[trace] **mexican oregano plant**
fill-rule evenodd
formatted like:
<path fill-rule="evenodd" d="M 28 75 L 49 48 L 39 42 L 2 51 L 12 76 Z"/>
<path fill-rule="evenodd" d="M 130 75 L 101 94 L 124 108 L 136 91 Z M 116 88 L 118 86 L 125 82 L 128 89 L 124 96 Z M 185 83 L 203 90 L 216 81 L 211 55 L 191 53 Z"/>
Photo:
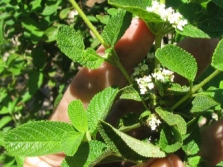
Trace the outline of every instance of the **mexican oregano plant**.
<path fill-rule="evenodd" d="M 141 0 L 142 1 L 130 0 L 108 0 L 109 4 L 118 7 L 107 10 L 110 15 L 97 17 L 105 24 L 105 26 L 101 36 L 78 6 L 74 0 L 70 0 L 71 4 L 75 8 L 94 34 L 105 48 L 105 56 L 99 56 L 93 48 L 85 48 L 82 36 L 70 26 L 61 26 L 57 35 L 57 44 L 61 51 L 66 54 L 69 58 L 85 67 L 92 69 L 98 68 L 103 62 L 107 62 L 119 68 L 130 84 L 123 88 L 109 87 L 94 96 L 86 110 L 80 100 L 75 100 L 70 103 L 68 107 L 68 113 L 71 123 L 44 121 L 30 122 L 22 125 L 8 132 L 5 137 L 5 147 L 12 155 L 35 156 L 64 152 L 66 157 L 61 166 L 73 166 L 77 167 L 88 166 L 93 166 L 99 163 L 103 163 L 124 160 L 138 164 L 150 158 L 160 158 L 165 156 L 170 153 L 177 153 L 179 150 L 186 166 L 197 166 L 202 163 L 201 159 L 198 155 L 200 143 L 198 121 L 207 111 L 212 114 L 214 113 L 221 117 L 221 97 L 216 98 L 217 94 L 222 94 L 223 90 L 219 88 L 213 87 L 207 90 L 202 90 L 203 86 L 223 70 L 223 61 L 222 57 L 223 53 L 223 40 L 220 41 L 214 52 L 211 65 L 215 68 L 215 71 L 198 84 L 194 84 L 197 71 L 197 64 L 195 58 L 189 53 L 174 44 L 167 44 L 161 48 L 161 42 L 164 35 L 169 34 L 174 34 L 181 37 L 206 38 L 220 37 L 223 33 L 222 9 L 223 5 L 220 1 L 206 1 L 199 0 L 187 1 Z M 131 23 L 132 17 L 138 17 L 144 21 L 155 37 L 155 48 L 154 52 L 150 52 L 146 58 L 134 70 L 134 72 L 130 77 L 122 65 L 114 47 L 116 43 L 122 36 Z M 130 116 L 128 115 L 120 120 L 119 127 L 115 127 L 104 121 L 114 103 L 118 98 L 123 99 L 129 99 L 142 102 L 145 108 L 141 114 L 133 123 Z M 150 135 L 141 140 L 131 137 L 125 133 L 129 131 L 140 127 L 148 127 Z M 173 82 L 175 72 L 188 80 L 188 86 L 182 86 Z M 110 155 L 112 158 L 107 159 Z"/>

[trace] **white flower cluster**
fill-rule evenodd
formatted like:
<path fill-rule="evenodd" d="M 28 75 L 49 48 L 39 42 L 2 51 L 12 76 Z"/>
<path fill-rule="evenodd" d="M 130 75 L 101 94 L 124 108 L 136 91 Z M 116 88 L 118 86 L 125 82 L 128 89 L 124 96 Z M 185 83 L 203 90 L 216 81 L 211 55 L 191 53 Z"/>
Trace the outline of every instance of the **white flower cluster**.
<path fill-rule="evenodd" d="M 163 83 L 169 82 L 173 82 L 174 76 L 172 71 L 162 68 L 160 68 L 150 75 L 139 78 L 137 78 L 135 79 L 138 85 L 140 90 L 140 94 L 145 94 L 151 90 L 155 87 L 154 82 L 155 81 L 159 81 Z"/>
<path fill-rule="evenodd" d="M 151 115 L 148 120 L 148 124 L 150 127 L 152 131 L 156 130 L 157 127 L 162 123 L 159 118 L 156 118 L 158 117 L 154 114 L 151 114 Z"/>
<path fill-rule="evenodd" d="M 175 12 L 172 8 L 173 7 L 166 8 L 165 4 L 160 4 L 159 2 L 155 1 L 153 1 L 151 7 L 146 7 L 146 10 L 149 12 L 153 12 L 159 15 L 162 19 L 162 20 L 167 21 L 171 24 L 172 24 L 173 27 L 178 29 L 182 31 L 184 26 L 188 24 L 187 20 L 183 19 L 183 17 L 179 12 Z"/>
<path fill-rule="evenodd" d="M 149 69 L 147 65 L 143 63 L 140 63 L 136 68 L 135 66 L 134 71 L 132 75 L 133 78 L 143 74 L 147 72 Z"/>

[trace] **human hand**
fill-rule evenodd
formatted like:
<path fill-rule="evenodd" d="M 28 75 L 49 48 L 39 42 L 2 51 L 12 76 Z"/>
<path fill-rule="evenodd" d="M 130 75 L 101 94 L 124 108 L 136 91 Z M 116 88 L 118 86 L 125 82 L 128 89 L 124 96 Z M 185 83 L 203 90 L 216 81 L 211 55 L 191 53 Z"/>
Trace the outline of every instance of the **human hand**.
<path fill-rule="evenodd" d="M 120 87 L 124 87 L 127 83 L 121 72 L 115 67 L 105 62 L 101 67 L 95 70 L 90 70 L 83 67 L 74 78 L 72 82 L 65 93 L 62 99 L 51 118 L 52 121 L 62 121 L 69 122 L 67 111 L 68 104 L 75 99 L 79 99 L 83 102 L 86 107 L 93 96 L 105 88 L 111 85 L 116 85 Z M 147 54 L 154 41 L 154 36 L 152 35 L 143 21 L 137 19 L 133 19 L 131 26 L 117 44 L 115 48 L 120 58 L 123 65 L 129 74 L 133 73 L 133 69 Z M 198 61 L 201 61 L 199 70 L 199 74 L 209 65 L 212 52 L 218 42 L 211 40 L 195 39 L 187 38 L 178 45 L 189 51 L 196 57 Z M 56 154 L 54 155 L 49 155 L 40 157 L 28 158 L 26 159 L 24 167 L 55 167 L 59 166 L 65 156 L 62 154 Z M 140 164 L 141 167 L 156 166 L 166 165 L 167 167 L 172 165 L 173 162 L 175 167 L 182 167 L 183 165 L 179 158 L 172 154 L 167 157 L 167 158 L 155 160 L 150 160 L 144 164 Z M 98 51 L 97 49 L 98 54 L 103 55 L 104 51 L 104 47 L 99 47 Z M 175 80 L 178 82 L 183 83 L 182 79 L 178 75 Z M 196 42 L 197 47 L 191 46 L 190 45 L 193 40 L 194 43 L 194 40 L 198 40 Z M 203 59 L 204 54 L 209 61 L 203 61 Z M 208 48 L 205 50 L 201 47 Z M 117 118 L 113 117 L 114 121 Z"/>

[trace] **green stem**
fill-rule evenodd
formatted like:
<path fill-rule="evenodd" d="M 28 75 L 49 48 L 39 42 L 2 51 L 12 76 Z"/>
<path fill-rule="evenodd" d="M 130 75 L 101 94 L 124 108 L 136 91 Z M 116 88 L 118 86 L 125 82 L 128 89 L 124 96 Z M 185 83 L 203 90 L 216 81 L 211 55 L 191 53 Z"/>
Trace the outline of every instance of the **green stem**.
<path fill-rule="evenodd" d="M 223 71 L 215 70 L 213 73 L 206 78 L 199 84 L 194 87 L 192 91 L 192 93 L 195 93 L 197 91 L 212 79 L 216 76 L 222 72 Z"/>
<path fill-rule="evenodd" d="M 82 18 L 85 22 L 87 25 L 98 39 L 105 48 L 109 48 L 109 47 L 105 42 L 99 33 L 92 24 L 84 13 L 80 8 L 77 3 L 73 0 L 69 0 L 70 2 L 77 11 Z"/>
<path fill-rule="evenodd" d="M 121 62 L 119 57 L 116 52 L 114 48 L 112 51 L 113 52 L 112 56 L 113 54 L 113 60 L 115 64 L 120 70 L 125 77 L 129 83 L 129 84 L 133 84 L 133 82 L 127 71 L 126 71 Z"/>
<path fill-rule="evenodd" d="M 157 35 L 155 38 L 155 50 L 159 49 L 160 47 L 161 49 L 162 36 Z M 155 68 L 159 68 L 160 64 L 159 60 L 155 57 Z"/>
<path fill-rule="evenodd" d="M 134 124 L 130 126 L 125 126 L 118 129 L 119 130 L 123 132 L 127 132 L 131 130 L 133 130 L 140 127 L 142 125 L 139 123 L 135 123 L 137 124 Z"/>
<path fill-rule="evenodd" d="M 218 70 L 215 70 L 213 73 L 206 78 L 199 84 L 193 87 L 194 88 L 190 91 L 181 99 L 170 109 L 173 110 L 176 108 L 185 101 L 189 98 L 202 87 L 217 75 L 222 72 Z"/>

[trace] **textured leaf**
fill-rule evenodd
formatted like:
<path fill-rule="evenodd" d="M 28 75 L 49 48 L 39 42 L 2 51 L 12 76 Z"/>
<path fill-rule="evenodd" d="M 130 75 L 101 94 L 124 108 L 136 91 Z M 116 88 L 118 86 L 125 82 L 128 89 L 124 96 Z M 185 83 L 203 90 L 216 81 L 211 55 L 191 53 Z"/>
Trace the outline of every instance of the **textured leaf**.
<path fill-rule="evenodd" d="M 173 126 L 177 126 L 178 129 L 180 133 L 184 135 L 185 133 L 186 135 L 187 126 L 185 121 L 180 115 L 171 113 L 172 112 L 163 109 L 159 107 L 158 106 L 155 110 L 156 112 L 168 125 Z"/>
<path fill-rule="evenodd" d="M 118 92 L 118 89 L 116 88 L 108 87 L 101 92 L 95 95 L 92 100 L 91 100 L 89 105 L 87 109 L 88 119 L 88 124 L 90 133 L 94 133 L 96 130 L 99 120 L 104 120 L 108 113 L 115 99 Z"/>
<path fill-rule="evenodd" d="M 193 101 L 192 100 L 192 105 L 191 112 L 193 113 L 198 112 L 202 112 L 206 110 L 219 104 L 218 102 L 217 102 L 212 98 L 208 96 L 202 95 L 196 95 Z"/>
<path fill-rule="evenodd" d="M 199 4 L 197 3 L 186 3 L 179 8 L 181 14 L 192 24 L 197 27 L 201 30 L 207 34 L 212 38 L 219 38 L 223 33 L 223 18 L 222 20 L 223 15 L 222 8 L 221 8 L 217 6 L 213 2 L 209 2 L 206 9 Z"/>
<path fill-rule="evenodd" d="M 208 96 L 212 98 L 217 102 L 221 104 L 223 104 L 223 97 L 222 99 L 223 95 L 223 89 L 218 88 L 214 87 L 210 87 L 205 91 L 197 93 L 197 95 L 203 95 Z"/>
<path fill-rule="evenodd" d="M 64 167 L 92 167 L 105 156 L 102 156 L 105 154 L 106 156 L 106 145 L 100 141 L 92 140 L 89 142 L 85 142 L 81 144 L 78 150 L 74 156 L 70 157 L 66 157 L 64 161 L 62 162 L 61 166 Z"/>
<path fill-rule="evenodd" d="M 180 31 L 177 29 L 176 28 L 177 32 L 178 33 L 184 36 L 196 38 L 210 38 L 210 36 L 201 30 L 194 26 L 190 24 L 187 25 L 183 27 L 183 31 Z"/>
<path fill-rule="evenodd" d="M 71 121 L 74 127 L 80 132 L 81 132 L 85 133 L 88 129 L 88 121 L 87 114 L 85 110 L 81 101 L 79 100 L 75 100 L 71 102 L 68 106 L 68 114 Z"/>
<path fill-rule="evenodd" d="M 110 4 L 119 8 L 125 9 L 125 10 L 130 12 L 138 16 L 142 19 L 146 21 L 147 22 L 164 22 L 159 15 L 146 11 L 146 7 L 149 6 L 151 6 L 151 0 L 118 0 L 108 0 L 109 4 Z"/>
<path fill-rule="evenodd" d="M 63 148 L 61 148 L 61 141 L 65 132 L 70 132 L 74 131 L 74 130 L 73 126 L 67 123 L 50 121 L 39 121 L 35 122 L 30 122 L 22 125 L 14 129 L 9 131 L 6 135 L 4 139 L 5 141 L 5 149 L 13 155 L 28 156 L 36 156 L 48 154 L 57 153 L 63 151 Z"/>
<path fill-rule="evenodd" d="M 67 155 L 69 156 L 73 156 L 75 154 L 79 147 L 82 141 L 84 134 L 79 132 L 77 132 L 73 131 L 75 132 L 65 133 L 64 134 L 63 138 L 61 142 L 61 147 L 63 148 L 63 152 Z"/>
<path fill-rule="evenodd" d="M 160 150 L 160 148 L 152 144 L 147 142 L 143 142 L 128 135 L 122 132 L 108 124 L 102 121 L 101 121 L 99 125 L 99 131 L 109 148 L 121 156 L 122 156 L 128 159 L 135 160 L 142 160 L 146 158 L 152 158 L 165 157 L 165 153 Z"/>
<path fill-rule="evenodd" d="M 195 78 L 197 71 L 197 64 L 195 58 L 189 53 L 179 47 L 174 45 L 169 44 L 167 45 L 161 49 L 158 49 L 156 53 L 156 56 L 162 65 L 175 72 L 191 81 L 193 81 Z"/>
<path fill-rule="evenodd" d="M 131 22 L 132 18 L 131 14 L 125 11 L 120 9 L 117 14 L 114 15 L 110 17 L 110 18 L 102 33 L 102 36 L 106 43 L 112 46 L 114 46 L 117 41 L 122 37 L 126 30 L 129 26 Z"/>
<path fill-rule="evenodd" d="M 57 35 L 57 42 L 58 46 L 62 52 L 66 54 L 68 57 L 74 61 L 75 61 L 88 68 L 92 69 L 97 68 L 101 65 L 104 60 L 103 58 L 96 53 L 94 49 L 89 48 L 86 50 L 83 49 L 85 48 L 82 36 L 72 28 L 68 26 L 62 26 L 62 28 L 61 26 Z"/>
<path fill-rule="evenodd" d="M 122 93 L 121 94 L 120 99 L 131 99 L 137 101 L 141 101 L 141 98 L 137 90 L 135 89 L 134 88 L 131 84 L 130 86 L 128 86 L 122 89 Z"/>
<path fill-rule="evenodd" d="M 179 149 L 180 149 L 183 144 L 183 142 L 181 134 L 178 129 L 174 128 L 175 127 L 169 128 L 171 127 L 164 126 L 162 130 L 161 130 L 159 142 L 159 147 L 160 145 L 161 149 L 167 153 L 172 153 L 178 150 Z"/>
<path fill-rule="evenodd" d="M 211 65 L 215 68 L 219 70 L 223 71 L 223 38 L 218 44 L 216 48 L 212 57 L 212 61 Z"/>

